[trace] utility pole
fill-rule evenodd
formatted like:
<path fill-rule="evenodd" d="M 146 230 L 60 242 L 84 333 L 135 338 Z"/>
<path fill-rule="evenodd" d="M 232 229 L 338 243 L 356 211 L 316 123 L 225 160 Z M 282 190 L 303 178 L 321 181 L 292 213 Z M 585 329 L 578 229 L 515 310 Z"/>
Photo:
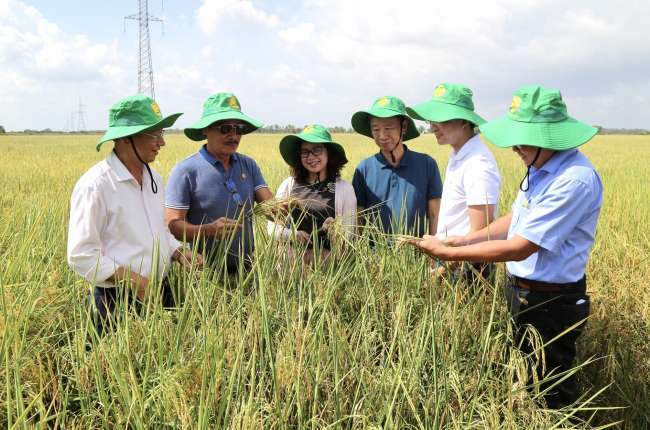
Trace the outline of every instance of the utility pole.
<path fill-rule="evenodd" d="M 86 106 L 81 104 L 81 99 L 79 96 L 79 102 L 78 123 L 78 132 L 86 132 L 85 124 L 83 114 L 85 113 L 82 109 Z"/>
<path fill-rule="evenodd" d="M 148 13 L 148 0 L 139 0 L 139 13 L 124 18 L 127 19 L 139 20 L 139 59 L 138 82 L 138 93 L 147 95 L 155 100 L 153 72 L 150 41 L 149 32 L 149 21 L 157 21 L 162 22 L 162 20 Z M 163 33 L 164 35 L 164 26 Z"/>
<path fill-rule="evenodd" d="M 75 113 L 71 112 L 70 123 L 70 133 L 73 133 L 74 131 L 74 120 L 73 116 L 74 114 Z"/>

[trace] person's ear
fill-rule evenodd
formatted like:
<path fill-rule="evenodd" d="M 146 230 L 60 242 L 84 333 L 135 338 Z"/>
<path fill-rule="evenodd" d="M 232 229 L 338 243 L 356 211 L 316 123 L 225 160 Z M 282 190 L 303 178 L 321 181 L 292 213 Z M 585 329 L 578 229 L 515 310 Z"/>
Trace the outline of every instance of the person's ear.
<path fill-rule="evenodd" d="M 409 123 L 408 122 L 407 120 L 403 120 L 402 134 L 404 135 L 407 132 Z"/>
<path fill-rule="evenodd" d="M 207 136 L 207 133 L 208 127 L 206 127 L 202 129 L 202 133 Z"/>

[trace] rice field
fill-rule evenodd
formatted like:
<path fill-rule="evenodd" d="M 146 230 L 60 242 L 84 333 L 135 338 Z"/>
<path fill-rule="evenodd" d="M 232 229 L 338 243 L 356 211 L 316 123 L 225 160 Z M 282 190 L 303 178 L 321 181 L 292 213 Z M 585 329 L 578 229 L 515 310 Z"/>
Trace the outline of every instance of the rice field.
<path fill-rule="evenodd" d="M 164 311 L 157 305 L 138 315 L 123 311 L 116 334 L 97 340 L 84 314 L 85 297 L 92 286 L 71 271 L 65 260 L 70 196 L 75 182 L 88 168 L 107 156 L 112 144 L 105 144 L 100 154 L 93 149 L 100 136 L 0 136 L 0 427 L 12 429 L 118 429 L 297 428 L 387 429 L 400 428 L 459 429 L 650 428 L 650 205 L 644 191 L 648 189 L 650 136 L 599 136 L 581 148 L 600 172 L 605 188 L 605 200 L 587 273 L 593 313 L 578 345 L 578 383 L 585 403 L 564 415 L 541 407 L 539 381 L 526 380 L 526 359 L 515 346 L 504 298 L 505 276 L 501 265 L 495 285 L 471 289 L 453 282 L 431 283 L 427 259 L 404 247 L 395 249 L 382 242 L 371 251 L 364 236 L 339 253 L 335 264 L 302 270 L 298 265 L 278 271 L 283 249 L 268 238 L 263 220 L 257 224 L 255 263 L 248 273 L 229 278 L 220 271 L 171 271 L 170 282 L 184 304 L 176 311 Z M 279 135 L 245 135 L 239 151 L 256 159 L 273 193 L 289 172 L 278 151 Z M 508 212 L 526 168 L 513 152 L 492 147 L 502 174 L 501 214 Z M 200 145 L 178 135 L 170 135 L 154 166 L 166 179 L 175 163 L 199 149 Z M 372 140 L 355 134 L 333 135 L 345 148 L 350 162 L 342 176 L 350 181 L 356 164 L 377 150 Z M 450 149 L 438 147 L 434 137 L 426 134 L 407 146 L 435 157 L 444 175 Z M 581 424 L 569 423 L 568 415 L 578 418 Z"/>

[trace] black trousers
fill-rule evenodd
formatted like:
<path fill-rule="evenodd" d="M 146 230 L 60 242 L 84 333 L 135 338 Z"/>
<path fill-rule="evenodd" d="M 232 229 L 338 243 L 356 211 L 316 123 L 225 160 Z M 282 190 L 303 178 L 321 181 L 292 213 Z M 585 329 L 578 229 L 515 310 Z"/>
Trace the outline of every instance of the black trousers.
<path fill-rule="evenodd" d="M 92 321 L 100 337 L 104 335 L 108 330 L 115 330 L 117 318 L 119 317 L 119 312 L 115 312 L 118 305 L 127 305 L 130 311 L 140 312 L 142 303 L 120 287 L 106 288 L 95 286 L 92 295 L 89 292 L 86 302 L 86 310 Z M 162 282 L 161 289 L 162 287 L 161 295 L 163 307 L 168 308 L 175 307 L 176 304 L 170 287 L 166 278 Z"/>
<path fill-rule="evenodd" d="M 506 288 L 506 297 L 511 314 L 517 327 L 516 339 L 523 353 L 529 354 L 533 352 L 534 348 L 528 337 L 523 337 L 526 325 L 533 326 L 539 333 L 543 342 L 547 343 L 574 325 L 582 321 L 579 325 L 551 343 L 544 348 L 545 362 L 545 370 L 542 362 L 532 362 L 529 372 L 535 371 L 540 378 L 550 374 L 557 375 L 573 368 L 573 362 L 576 355 L 576 341 L 586 325 L 586 319 L 589 315 L 590 303 L 589 298 L 586 294 L 586 282 L 584 278 L 569 289 L 562 292 L 542 292 L 532 291 L 520 288 L 509 281 Z M 547 406 L 552 409 L 559 409 L 573 404 L 579 397 L 574 374 L 563 381 L 556 384 L 545 397 Z M 542 390 L 547 388 L 558 381 L 561 377 L 541 385 Z"/>

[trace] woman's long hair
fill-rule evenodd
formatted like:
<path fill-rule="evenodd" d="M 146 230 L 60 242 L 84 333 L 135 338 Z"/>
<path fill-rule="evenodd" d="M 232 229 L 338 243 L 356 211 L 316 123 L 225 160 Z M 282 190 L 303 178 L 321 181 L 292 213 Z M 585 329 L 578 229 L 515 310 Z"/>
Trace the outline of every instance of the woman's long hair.
<path fill-rule="evenodd" d="M 326 178 L 321 178 L 321 180 L 325 180 L 334 181 L 338 178 L 343 167 L 343 164 L 337 152 L 333 149 L 331 145 L 327 143 L 321 143 L 327 152 L 328 158 L 326 169 Z M 303 166 L 299 151 L 301 149 L 302 141 L 292 156 L 292 162 L 290 166 L 290 173 L 296 182 L 307 182 L 309 171 Z"/>

